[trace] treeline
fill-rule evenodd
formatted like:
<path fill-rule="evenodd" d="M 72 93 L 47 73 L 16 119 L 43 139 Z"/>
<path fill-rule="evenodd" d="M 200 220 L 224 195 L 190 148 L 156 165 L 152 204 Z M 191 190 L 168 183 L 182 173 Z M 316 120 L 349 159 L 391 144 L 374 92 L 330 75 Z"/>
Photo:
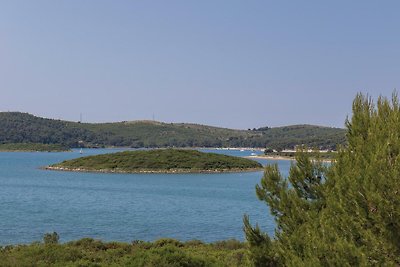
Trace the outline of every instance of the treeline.
<path fill-rule="evenodd" d="M 41 118 L 26 113 L 12 112 L 0 112 L 0 143 L 30 143 L 59 144 L 69 147 L 94 147 L 115 146 L 139 148 L 144 147 L 152 148 L 157 147 L 268 147 L 280 150 L 286 148 L 292 148 L 297 145 L 305 145 L 325 149 L 336 149 L 337 144 L 345 144 L 345 133 L 344 129 L 304 125 L 270 128 L 266 127 L 252 130 L 237 130 L 185 123 L 163 123 L 151 121 L 122 122 L 110 123 L 83 123 Z"/>

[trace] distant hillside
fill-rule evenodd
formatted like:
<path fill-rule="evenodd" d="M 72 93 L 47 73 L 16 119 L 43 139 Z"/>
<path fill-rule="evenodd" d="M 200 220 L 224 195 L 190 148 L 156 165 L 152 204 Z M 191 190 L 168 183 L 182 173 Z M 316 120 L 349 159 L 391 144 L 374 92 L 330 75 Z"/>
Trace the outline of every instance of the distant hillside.
<path fill-rule="evenodd" d="M 195 124 L 179 123 L 166 123 L 150 121 L 119 122 L 111 123 L 83 123 L 41 118 L 27 113 L 13 112 L 0 112 L 0 143 L 30 143 L 59 144 L 71 147 L 93 147 L 114 146 L 137 147 L 253 147 L 290 148 L 302 144 L 314 147 L 327 148 L 335 148 L 337 144 L 345 144 L 345 129 L 306 125 L 300 125 L 271 128 L 266 127 L 252 130 L 236 130 Z"/>
<path fill-rule="evenodd" d="M 262 131 L 263 136 L 259 139 L 263 143 L 264 141 L 267 147 L 276 148 L 282 149 L 287 148 L 292 148 L 298 145 L 305 145 L 309 147 L 318 147 L 324 149 L 335 149 L 338 144 L 345 144 L 345 129 L 308 125 L 291 125 L 293 126 L 275 127 Z"/>

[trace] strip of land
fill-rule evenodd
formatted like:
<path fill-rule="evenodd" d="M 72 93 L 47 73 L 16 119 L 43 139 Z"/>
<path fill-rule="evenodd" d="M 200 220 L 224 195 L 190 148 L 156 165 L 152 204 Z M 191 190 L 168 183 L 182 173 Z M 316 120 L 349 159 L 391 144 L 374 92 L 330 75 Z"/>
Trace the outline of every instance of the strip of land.
<path fill-rule="evenodd" d="M 32 143 L 3 143 L 5 144 L 0 144 L 0 152 L 64 152 L 69 151 L 71 150 L 67 147 L 59 144 L 52 144 Z"/>
<path fill-rule="evenodd" d="M 263 155 L 249 156 L 245 157 L 248 158 L 256 159 L 275 160 L 287 160 L 294 161 L 296 160 L 295 155 L 295 154 L 288 156 L 290 155 L 270 155 L 266 154 L 268 155 Z M 326 162 L 332 162 L 333 158 L 333 155 L 323 155 L 322 153 L 322 157 L 319 157 L 321 161 Z M 313 159 L 317 158 L 315 154 L 312 154 L 311 157 Z"/>
<path fill-rule="evenodd" d="M 275 156 L 261 155 L 257 155 L 255 156 L 248 156 L 245 158 L 259 159 L 276 160 L 295 160 L 295 158 L 294 157 L 284 156 Z"/>

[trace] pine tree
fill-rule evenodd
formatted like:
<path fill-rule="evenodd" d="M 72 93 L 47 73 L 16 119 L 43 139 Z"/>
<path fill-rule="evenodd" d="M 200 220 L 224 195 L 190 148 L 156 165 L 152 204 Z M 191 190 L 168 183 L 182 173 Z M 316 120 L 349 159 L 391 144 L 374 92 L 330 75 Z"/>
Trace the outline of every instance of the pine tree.
<path fill-rule="evenodd" d="M 307 153 L 300 151 L 296 157 L 296 163 L 292 165 L 287 179 L 281 175 L 276 165 L 266 167 L 260 185 L 256 185 L 256 192 L 259 199 L 266 202 L 275 218 L 277 226 L 274 239 L 262 232 L 258 226 L 252 228 L 248 217 L 244 217 L 244 227 L 252 258 L 255 266 L 363 266 L 400 265 L 400 109 L 397 94 L 393 93 L 392 100 L 380 97 L 375 105 L 370 98 L 358 94 L 353 103 L 353 115 L 351 120 L 346 120 L 348 146 L 340 148 L 335 159 L 328 167 L 319 158 L 311 159 Z"/>

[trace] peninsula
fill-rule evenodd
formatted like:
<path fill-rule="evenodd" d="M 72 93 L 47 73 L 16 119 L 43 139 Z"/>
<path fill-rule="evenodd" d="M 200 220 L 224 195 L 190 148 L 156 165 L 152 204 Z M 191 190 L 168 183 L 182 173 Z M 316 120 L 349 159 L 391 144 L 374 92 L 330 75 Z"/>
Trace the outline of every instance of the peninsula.
<path fill-rule="evenodd" d="M 0 152 L 64 152 L 69 151 L 71 150 L 67 147 L 60 144 L 52 144 L 32 143 L 2 143 L 4 144 L 0 144 Z"/>
<path fill-rule="evenodd" d="M 84 157 L 65 161 L 47 167 L 44 169 L 52 170 L 71 171 L 94 172 L 136 173 L 203 173 L 226 172 L 257 171 L 262 169 L 262 165 L 254 160 L 231 156 L 213 153 L 206 153 L 195 150 L 179 149 L 157 149 L 151 150 L 128 151 Z"/>

